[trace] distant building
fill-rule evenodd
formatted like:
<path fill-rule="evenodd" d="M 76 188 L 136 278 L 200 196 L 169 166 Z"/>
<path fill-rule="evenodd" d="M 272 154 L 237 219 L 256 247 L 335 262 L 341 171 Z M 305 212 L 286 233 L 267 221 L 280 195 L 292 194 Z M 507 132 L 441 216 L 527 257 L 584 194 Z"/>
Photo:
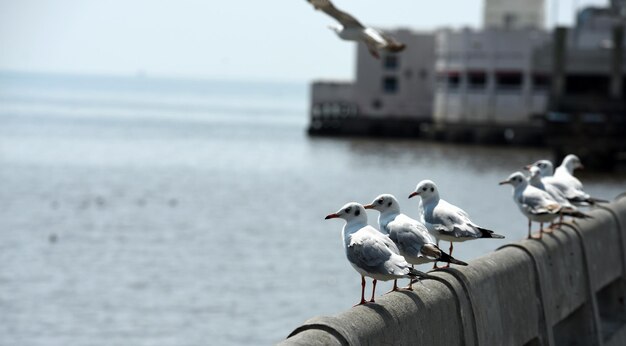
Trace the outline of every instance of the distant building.
<path fill-rule="evenodd" d="M 533 29 L 506 30 L 498 29 L 477 30 L 468 30 L 454 31 L 448 30 L 440 32 L 437 37 L 437 50 L 436 69 L 439 76 L 435 94 L 434 122 L 439 125 L 460 125 L 466 128 L 470 125 L 478 126 L 483 125 L 494 126 L 529 125 L 533 115 L 543 114 L 548 103 L 550 80 L 550 71 L 546 68 L 534 68 L 535 51 L 549 43 L 551 37 L 547 32 Z"/>
<path fill-rule="evenodd" d="M 544 0 L 485 0 L 483 11 L 483 27 L 487 29 L 501 28 L 508 29 L 543 29 L 545 24 L 544 8 L 545 8 Z"/>
<path fill-rule="evenodd" d="M 421 33 L 403 29 L 387 31 L 391 35 L 407 45 L 406 49 L 399 53 L 381 52 L 381 59 L 373 59 L 366 47 L 360 43 L 357 48 L 356 78 L 354 82 L 320 81 L 314 82 L 311 89 L 311 121 L 310 132 L 326 132 L 332 128 L 343 127 L 342 131 L 349 133 L 361 133 L 366 134 L 378 130 L 372 128 L 376 126 L 376 119 L 385 120 L 384 124 L 395 127 L 394 121 L 403 124 L 407 121 L 431 121 L 433 108 L 435 76 L 435 35 L 431 33 Z M 359 128 L 353 128 L 349 120 L 355 117 L 372 120 L 369 127 L 363 127 L 363 122 L 358 123 Z"/>

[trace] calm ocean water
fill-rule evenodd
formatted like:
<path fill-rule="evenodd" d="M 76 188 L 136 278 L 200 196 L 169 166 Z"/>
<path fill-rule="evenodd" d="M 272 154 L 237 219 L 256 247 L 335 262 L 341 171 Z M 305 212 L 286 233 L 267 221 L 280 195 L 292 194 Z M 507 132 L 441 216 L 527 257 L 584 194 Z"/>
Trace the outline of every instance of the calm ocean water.
<path fill-rule="evenodd" d="M 506 235 L 509 242 L 524 237 L 526 222 L 512 202 L 510 189 L 496 184 L 526 163 L 549 156 L 546 150 L 447 145 L 410 141 L 308 138 L 305 133 L 307 118 L 307 89 L 305 85 L 223 82 L 198 82 L 139 78 L 70 77 L 0 73 L 0 292 L 0 345 L 207 345 L 273 344 L 311 316 L 335 314 L 349 308 L 359 300 L 360 279 L 345 259 L 340 239 L 341 221 L 322 219 L 348 201 L 370 202 L 379 193 L 395 193 L 408 215 L 417 215 L 417 201 L 405 199 L 420 179 L 435 179 L 444 198 L 465 208 L 477 223 Z M 626 189 L 625 175 L 581 175 L 588 192 L 609 199 Z M 455 258 L 472 259 L 505 244 L 502 240 L 464 243 L 455 248 Z M 379 284 L 380 294 L 391 287 Z M 369 222 L 376 223 L 375 213 L 371 213 Z"/>

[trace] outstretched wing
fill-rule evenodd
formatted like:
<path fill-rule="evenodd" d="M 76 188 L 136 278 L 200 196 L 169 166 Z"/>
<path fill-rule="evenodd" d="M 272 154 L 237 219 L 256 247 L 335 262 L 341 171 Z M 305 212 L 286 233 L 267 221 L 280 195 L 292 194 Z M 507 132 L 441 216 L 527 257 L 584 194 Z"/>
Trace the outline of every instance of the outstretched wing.
<path fill-rule="evenodd" d="M 313 5 L 315 9 L 321 10 L 327 14 L 334 18 L 338 21 L 346 28 L 364 28 L 364 26 L 355 18 L 351 15 L 335 7 L 330 0 L 306 0 Z"/>

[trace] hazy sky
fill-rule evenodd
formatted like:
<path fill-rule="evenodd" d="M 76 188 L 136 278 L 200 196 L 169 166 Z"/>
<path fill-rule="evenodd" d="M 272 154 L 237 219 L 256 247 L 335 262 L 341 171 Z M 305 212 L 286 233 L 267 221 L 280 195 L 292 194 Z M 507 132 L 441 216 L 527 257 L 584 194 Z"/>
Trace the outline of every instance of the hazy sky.
<path fill-rule="evenodd" d="M 144 73 L 150 76 L 172 76 L 250 80 L 304 81 L 314 78 L 331 78 L 348 79 L 352 77 L 354 65 L 354 47 L 352 43 L 342 42 L 325 26 L 335 22 L 321 12 L 317 12 L 304 0 L 12 0 L 0 0 L 0 70 L 10 70 L 129 75 Z M 479 27 L 483 0 L 333 0 L 337 6 L 354 14 L 363 22 L 374 26 L 431 29 L 445 26 L 458 27 L 466 26 Z M 560 0 L 558 20 L 561 24 L 572 22 L 574 3 L 604 5 L 607 0 Z M 547 11 L 548 24 L 553 16 Z"/>

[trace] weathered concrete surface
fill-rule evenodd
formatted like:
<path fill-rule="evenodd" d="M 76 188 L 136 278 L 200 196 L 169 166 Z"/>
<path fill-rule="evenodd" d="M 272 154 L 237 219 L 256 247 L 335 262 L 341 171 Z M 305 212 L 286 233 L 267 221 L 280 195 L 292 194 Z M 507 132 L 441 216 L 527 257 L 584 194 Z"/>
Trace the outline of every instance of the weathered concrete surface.
<path fill-rule="evenodd" d="M 377 298 L 377 303 L 356 307 L 335 317 L 318 317 L 311 319 L 292 332 L 282 345 L 626 345 L 626 194 L 609 204 L 591 210 L 592 219 L 565 223 L 552 234 L 546 234 L 541 241 L 529 240 L 507 245 L 496 251 L 471 262 L 468 267 L 456 267 L 430 273 L 434 277 L 414 286 L 415 291 L 394 293 Z"/>

